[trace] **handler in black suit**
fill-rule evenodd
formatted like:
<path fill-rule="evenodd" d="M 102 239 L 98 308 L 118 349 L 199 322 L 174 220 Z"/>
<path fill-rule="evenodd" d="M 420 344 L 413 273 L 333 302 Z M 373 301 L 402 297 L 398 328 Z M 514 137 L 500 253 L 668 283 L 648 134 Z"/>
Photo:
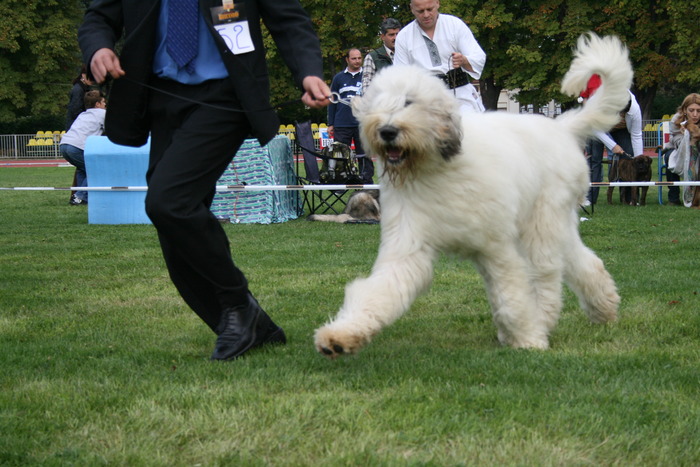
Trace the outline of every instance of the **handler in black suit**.
<path fill-rule="evenodd" d="M 269 102 L 269 83 L 260 23 L 264 21 L 299 86 L 303 89 L 302 102 L 316 109 L 328 105 L 329 88 L 323 80 L 320 45 L 309 18 L 297 0 L 247 0 L 238 2 L 205 0 L 97 0 L 89 6 L 79 31 L 79 40 L 85 61 L 97 82 L 102 83 L 109 76 L 114 77 L 105 124 L 107 136 L 116 144 L 142 146 L 151 135 L 146 211 L 157 230 L 163 253 L 171 278 L 186 302 L 218 336 L 212 359 L 225 360 L 236 358 L 251 349 L 265 344 L 286 342 L 285 334 L 261 308 L 249 290 L 246 277 L 233 263 L 226 233 L 210 210 L 217 181 L 246 137 L 252 134 L 263 146 L 274 137 L 280 123 Z M 124 35 L 124 41 L 119 57 L 115 52 L 115 43 Z"/>

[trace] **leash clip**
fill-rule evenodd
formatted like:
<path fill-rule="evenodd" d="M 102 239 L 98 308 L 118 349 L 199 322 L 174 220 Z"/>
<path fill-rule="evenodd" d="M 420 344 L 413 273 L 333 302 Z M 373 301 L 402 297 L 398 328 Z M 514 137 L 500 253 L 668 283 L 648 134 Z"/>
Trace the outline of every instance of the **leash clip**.
<path fill-rule="evenodd" d="M 351 99 L 349 98 L 342 98 L 338 92 L 331 92 L 331 95 L 327 97 L 332 104 L 336 104 L 341 103 L 349 106 L 350 104 Z"/>

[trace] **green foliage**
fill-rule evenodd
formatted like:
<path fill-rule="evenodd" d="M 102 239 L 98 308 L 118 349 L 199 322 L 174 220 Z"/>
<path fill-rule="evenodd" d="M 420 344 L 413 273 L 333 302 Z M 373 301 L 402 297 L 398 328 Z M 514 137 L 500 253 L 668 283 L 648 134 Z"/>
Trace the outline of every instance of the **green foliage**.
<path fill-rule="evenodd" d="M 564 103 L 572 99 L 559 93 L 559 83 L 571 61 L 571 49 L 580 34 L 591 29 L 592 14 L 597 10 L 595 3 L 570 2 L 559 0 L 532 2 L 490 2 L 482 0 L 476 0 L 468 4 L 458 3 L 451 13 L 464 18 L 487 53 L 487 63 L 481 79 L 486 107 L 494 109 L 501 89 L 520 90 L 515 97 L 522 105 L 533 104 L 536 108 L 554 99 Z"/>
<path fill-rule="evenodd" d="M 0 122 L 13 121 L 18 118 L 34 115 L 64 114 L 72 79 L 77 75 L 80 63 L 76 39 L 77 27 L 82 16 L 82 2 L 49 0 L 41 2 L 24 2 L 16 0 L 7 0 L 0 4 Z"/>
<path fill-rule="evenodd" d="M 628 45 L 635 73 L 633 89 L 644 112 L 644 118 L 650 118 L 652 104 L 659 86 L 677 81 L 697 86 L 700 82 L 700 65 L 696 57 L 700 44 L 699 35 L 687 33 L 696 27 L 699 5 L 677 0 L 628 0 L 612 1 L 548 0 L 521 2 L 492 2 L 484 0 L 475 0 L 470 2 L 445 2 L 441 9 L 461 17 L 467 21 L 487 53 L 487 64 L 481 80 L 487 107 L 494 108 L 500 89 L 519 89 L 516 99 L 522 104 L 543 105 L 553 99 L 564 103 L 573 102 L 572 98 L 559 94 L 559 83 L 571 60 L 571 49 L 580 34 L 590 30 L 603 35 L 616 34 Z"/>
<path fill-rule="evenodd" d="M 408 6 L 408 2 L 400 2 L 385 0 L 376 1 L 364 0 L 350 3 L 344 2 L 333 2 L 326 0 L 303 0 L 302 4 L 311 17 L 315 28 L 320 38 L 325 71 L 324 79 L 330 83 L 334 75 L 345 68 L 344 56 L 349 48 L 359 48 L 364 54 L 380 45 L 379 28 L 383 18 L 393 17 L 405 24 L 413 19 Z M 271 87 L 274 104 L 296 99 L 301 92 L 294 87 L 290 75 L 276 49 L 268 47 L 269 66 L 271 71 Z M 326 110 L 306 110 L 300 105 L 282 108 L 279 112 L 282 121 L 290 123 L 295 120 L 306 120 L 311 119 L 318 122 L 326 120 Z M 267 40 L 265 45 L 271 45 L 273 41 Z"/>
<path fill-rule="evenodd" d="M 226 225 L 235 261 L 244 269 L 261 304 L 288 332 L 288 345 L 259 349 L 234 362 L 209 362 L 215 336 L 184 304 L 167 277 L 154 229 L 147 225 L 88 225 L 85 209 L 68 205 L 68 192 L 0 192 L 0 369 L 0 464 L 9 466 L 82 465 L 188 466 L 279 465 L 358 466 L 363 465 L 688 466 L 700 465 L 700 350 L 700 287 L 697 280 L 698 211 L 658 205 L 652 188 L 646 208 L 601 204 L 580 228 L 585 242 L 601 257 L 617 283 L 622 299 L 619 322 L 604 326 L 589 324 L 572 293 L 566 291 L 564 310 L 547 352 L 500 348 L 481 279 L 471 264 L 442 256 L 431 289 L 358 355 L 328 362 L 312 346 L 313 331 L 341 307 L 345 283 L 370 271 L 379 243 L 380 226 L 313 223 L 303 219 L 274 225 Z M 72 168 L 0 169 L 0 186 L 66 186 L 72 178 Z"/>
<path fill-rule="evenodd" d="M 700 87 L 700 60 L 698 56 L 700 49 L 700 36 L 696 33 L 700 16 L 700 3 L 679 0 L 668 0 L 668 11 L 670 18 L 670 27 L 663 32 L 670 36 L 672 40 L 670 51 L 674 60 L 678 62 L 677 81 L 690 84 L 697 88 Z"/>
<path fill-rule="evenodd" d="M 469 24 L 489 57 L 480 83 L 487 108 L 495 108 L 501 89 L 518 89 L 517 99 L 524 105 L 532 104 L 536 108 L 554 99 L 568 105 L 574 100 L 559 93 L 559 83 L 571 60 L 571 49 L 580 33 L 590 30 L 603 34 L 617 34 L 629 45 L 635 71 L 634 91 L 644 112 L 644 118 L 651 118 L 652 105 L 659 89 L 675 83 L 697 88 L 700 83 L 700 61 L 696 59 L 700 44 L 700 35 L 694 33 L 700 13 L 700 3 L 683 0 L 531 0 L 520 2 L 476 0 L 443 0 L 440 11 L 459 16 Z M 76 38 L 76 30 L 88 0 L 32 2 L 8 0 L 0 3 L 0 122 L 13 122 L 17 119 L 40 115 L 63 115 L 71 82 L 79 69 L 80 59 Z M 408 0 L 362 0 L 350 3 L 333 0 L 305 0 L 301 2 L 309 13 L 321 40 L 326 81 L 345 66 L 343 56 L 349 47 L 359 47 L 364 53 L 379 45 L 378 30 L 382 19 L 391 16 L 406 24 L 413 20 Z M 308 111 L 297 102 L 300 94 L 270 38 L 264 39 L 268 50 L 273 105 L 286 104 L 278 110 L 284 123 L 308 119 L 325 121 L 325 110 Z"/>

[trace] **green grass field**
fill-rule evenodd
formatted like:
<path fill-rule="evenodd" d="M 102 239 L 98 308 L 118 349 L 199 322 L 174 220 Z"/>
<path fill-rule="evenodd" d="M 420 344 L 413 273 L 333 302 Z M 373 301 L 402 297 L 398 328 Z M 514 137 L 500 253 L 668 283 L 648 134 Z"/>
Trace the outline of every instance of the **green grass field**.
<path fill-rule="evenodd" d="M 580 229 L 585 242 L 598 253 L 617 282 L 622 299 L 619 322 L 602 326 L 590 324 L 567 289 L 564 310 L 547 352 L 500 348 L 481 281 L 472 265 L 446 256 L 439 260 L 432 289 L 415 303 L 410 311 L 357 355 L 329 362 L 313 350 L 312 335 L 341 305 L 345 283 L 370 271 L 378 247 L 379 226 L 312 223 L 300 220 L 270 225 L 226 225 L 235 260 L 246 273 L 261 304 L 288 333 L 288 345 L 257 350 L 234 362 L 210 362 L 215 337 L 183 303 L 168 278 L 151 225 L 88 225 L 86 207 L 68 206 L 68 193 L 0 191 L 0 465 L 126 465 L 130 466 L 343 465 L 700 466 L 700 260 L 700 211 L 658 205 L 656 188 L 651 188 L 646 208 L 600 204 Z M 68 186 L 73 171 L 65 168 L 2 168 L 0 186 Z"/>

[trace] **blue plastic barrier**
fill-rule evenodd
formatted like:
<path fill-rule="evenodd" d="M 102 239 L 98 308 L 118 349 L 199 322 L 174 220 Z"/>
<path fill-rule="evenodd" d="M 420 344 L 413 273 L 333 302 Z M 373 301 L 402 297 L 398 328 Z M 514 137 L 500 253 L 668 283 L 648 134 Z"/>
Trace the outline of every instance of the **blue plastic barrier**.
<path fill-rule="evenodd" d="M 278 136 L 262 149 L 256 139 L 249 139 L 244 142 L 233 161 L 219 180 L 217 185 L 288 185 L 296 183 L 290 142 L 286 137 Z M 146 186 L 146 174 L 148 166 L 150 143 L 138 148 L 116 145 L 103 136 L 91 136 L 86 140 L 85 159 L 89 187 L 123 187 Z M 253 191 L 247 192 L 227 192 L 217 193 L 212 204 L 212 213 L 235 223 L 263 223 L 284 222 L 298 217 L 300 206 L 299 193 L 295 191 Z M 145 212 L 146 191 L 89 191 L 88 224 L 147 224 L 151 223 Z"/>
<path fill-rule="evenodd" d="M 89 136 L 86 142 L 85 153 L 85 161 L 89 187 L 109 187 L 146 186 L 146 173 L 148 166 L 150 142 L 139 148 L 117 145 L 111 142 L 104 136 Z M 90 191 L 88 197 L 88 224 L 147 224 L 151 223 L 145 212 L 145 191 Z"/>

